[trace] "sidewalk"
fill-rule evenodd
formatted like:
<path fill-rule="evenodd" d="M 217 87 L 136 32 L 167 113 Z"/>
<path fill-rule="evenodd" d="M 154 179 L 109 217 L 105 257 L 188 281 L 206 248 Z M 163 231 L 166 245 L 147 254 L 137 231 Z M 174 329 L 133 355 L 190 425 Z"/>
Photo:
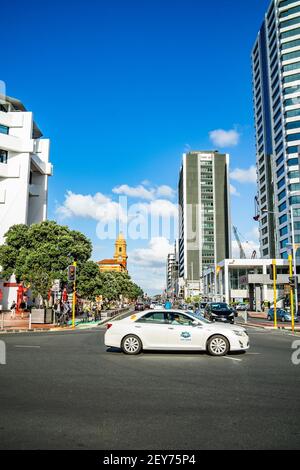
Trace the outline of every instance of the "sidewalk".
<path fill-rule="evenodd" d="M 0 334 L 7 333 L 15 333 L 38 332 L 49 332 L 70 331 L 74 331 L 70 320 L 67 326 L 62 326 L 54 324 L 32 324 L 30 330 L 29 325 L 29 315 L 24 316 L 24 320 L 20 318 L 22 317 L 17 315 L 15 319 L 11 319 L 11 315 L 9 311 L 8 313 L 4 313 L 4 322 L 2 322 L 2 315 L 0 312 Z M 75 321 L 75 328 L 81 330 L 79 329 L 84 329 L 95 328 L 104 324 L 110 320 L 114 319 L 120 315 L 123 315 L 128 312 L 129 309 L 122 309 L 120 310 L 113 310 L 102 312 L 102 319 L 95 321 L 90 321 L 88 322 L 84 321 L 85 316 L 77 317 Z"/>
<path fill-rule="evenodd" d="M 268 330 L 275 330 L 274 326 L 274 322 L 268 321 L 267 318 L 267 314 L 263 313 L 252 312 L 248 312 L 248 320 L 246 324 L 243 316 L 241 313 L 237 319 L 237 323 L 241 326 L 248 327 L 246 326 L 260 328 Z M 292 331 L 291 323 L 285 323 L 278 321 L 278 330 Z M 300 332 L 300 324 L 296 322 L 295 327 L 295 332 Z"/>

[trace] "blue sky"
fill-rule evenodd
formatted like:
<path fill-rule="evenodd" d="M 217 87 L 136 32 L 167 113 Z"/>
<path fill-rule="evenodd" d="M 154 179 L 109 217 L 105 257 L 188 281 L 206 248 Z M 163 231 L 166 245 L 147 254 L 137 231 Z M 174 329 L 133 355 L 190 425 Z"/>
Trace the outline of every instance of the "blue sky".
<path fill-rule="evenodd" d="M 45 136 L 51 138 L 51 160 L 54 166 L 54 177 L 50 180 L 49 197 L 49 218 L 62 219 L 56 209 L 66 204 L 66 192 L 93 198 L 98 192 L 115 202 L 117 196 L 111 189 L 124 185 L 135 188 L 147 180 L 145 187 L 155 192 L 159 186 L 167 186 L 176 189 L 182 153 L 187 149 L 206 149 L 217 148 L 210 139 L 210 132 L 217 129 L 234 130 L 239 134 L 239 144 L 219 149 L 231 153 L 231 168 L 235 176 L 232 182 L 238 195 L 232 196 L 232 219 L 246 239 L 252 242 L 249 249 L 255 246 L 255 225 L 253 221 L 255 183 L 243 183 L 245 174 L 233 170 L 248 170 L 255 162 L 254 129 L 252 106 L 250 52 L 269 0 L 216 0 L 210 3 L 199 0 L 122 0 L 86 0 L 39 2 L 14 0 L 1 6 L 1 17 L 7 19 L 6 45 L 1 50 L 0 79 L 6 82 L 8 95 L 17 97 L 32 111 Z M 158 261 L 167 245 L 159 248 L 159 243 L 128 240 L 129 252 L 133 254 L 129 269 L 137 282 L 150 291 L 160 288 L 164 277 L 163 261 Z M 97 221 L 89 215 L 79 217 L 77 212 L 70 212 L 63 222 L 86 233 L 94 242 L 94 259 L 110 257 L 113 249 L 112 242 L 99 240 L 96 235 Z M 176 197 L 153 195 L 153 199 L 165 200 L 176 204 Z M 133 197 L 129 202 L 145 202 L 144 198 Z M 145 265 L 141 260 L 143 252 L 149 259 Z"/>

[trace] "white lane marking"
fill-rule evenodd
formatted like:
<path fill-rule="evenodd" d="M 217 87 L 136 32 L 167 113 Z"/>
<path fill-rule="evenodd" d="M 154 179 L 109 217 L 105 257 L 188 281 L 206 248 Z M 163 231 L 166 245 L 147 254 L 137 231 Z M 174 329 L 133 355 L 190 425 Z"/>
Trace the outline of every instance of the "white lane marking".
<path fill-rule="evenodd" d="M 242 359 L 239 359 L 227 356 L 223 356 L 223 358 L 239 362 L 242 362 Z"/>
<path fill-rule="evenodd" d="M 15 348 L 39 348 L 42 346 L 33 346 L 19 345 L 15 345 Z"/>

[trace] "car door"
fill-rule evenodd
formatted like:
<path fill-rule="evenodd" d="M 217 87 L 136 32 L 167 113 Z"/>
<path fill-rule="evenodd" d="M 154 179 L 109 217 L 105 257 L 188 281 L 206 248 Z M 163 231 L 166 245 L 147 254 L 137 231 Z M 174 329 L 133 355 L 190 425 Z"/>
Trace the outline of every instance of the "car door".
<path fill-rule="evenodd" d="M 168 318 L 168 329 L 169 331 L 167 339 L 168 343 L 170 349 L 179 350 L 201 350 L 205 349 L 206 345 L 206 335 L 205 326 L 199 322 L 197 326 L 194 323 L 196 319 L 194 319 L 182 313 L 177 313 L 171 312 L 167 314 Z"/>
<path fill-rule="evenodd" d="M 167 322 L 166 313 L 162 311 L 154 310 L 156 311 L 149 312 L 145 315 L 135 322 L 134 327 L 136 334 L 141 338 L 143 345 L 144 349 L 168 349 L 167 337 L 169 332 L 168 328 L 169 326 Z"/>

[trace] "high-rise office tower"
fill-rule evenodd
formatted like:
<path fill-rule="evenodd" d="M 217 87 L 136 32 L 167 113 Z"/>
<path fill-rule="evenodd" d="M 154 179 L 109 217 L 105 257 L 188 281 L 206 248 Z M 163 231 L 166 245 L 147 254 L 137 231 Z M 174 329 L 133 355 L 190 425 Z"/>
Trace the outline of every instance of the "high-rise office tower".
<path fill-rule="evenodd" d="M 230 209 L 229 160 L 229 155 L 219 153 L 215 151 L 196 151 L 183 155 L 183 160 L 179 180 L 179 277 L 185 279 L 186 295 L 194 295 L 201 292 L 203 272 L 207 267 L 214 266 L 222 260 L 231 256 L 231 232 Z"/>
<path fill-rule="evenodd" d="M 252 53 L 252 63 L 256 140 L 257 167 L 258 179 L 258 206 L 260 217 L 260 234 L 261 256 L 265 258 L 286 258 L 288 254 L 287 245 L 292 242 L 291 223 L 293 214 L 296 244 L 300 242 L 300 189 L 299 166 L 300 126 L 300 1 L 290 0 L 272 0 L 256 40 Z"/>

